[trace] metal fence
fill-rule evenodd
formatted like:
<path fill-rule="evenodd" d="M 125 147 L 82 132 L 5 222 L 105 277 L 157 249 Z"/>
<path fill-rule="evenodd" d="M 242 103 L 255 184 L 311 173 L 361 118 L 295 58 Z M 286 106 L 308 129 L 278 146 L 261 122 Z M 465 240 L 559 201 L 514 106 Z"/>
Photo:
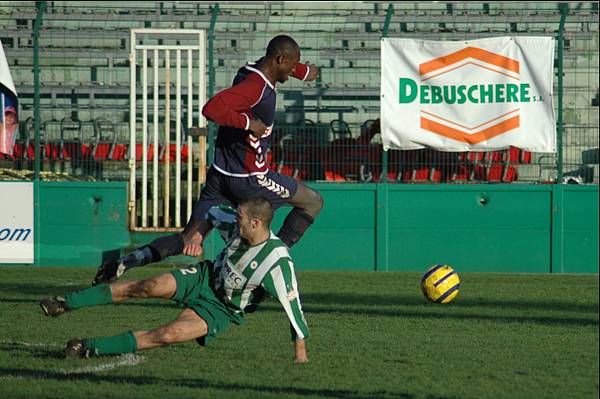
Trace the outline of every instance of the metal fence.
<path fill-rule="evenodd" d="M 321 181 L 423 183 L 535 183 L 560 182 L 565 178 L 582 183 L 598 183 L 598 77 L 599 43 L 598 2 L 567 3 L 547 2 L 411 2 L 389 3 L 367 2 L 338 3 L 284 2 L 204 3 L 182 1 L 170 2 L 93 2 L 49 1 L 42 16 L 33 2 L 0 2 L 0 35 L 20 99 L 20 133 L 13 157 L 0 156 L 0 180 L 17 176 L 32 178 L 37 160 L 42 178 L 79 178 L 95 180 L 125 180 L 129 178 L 128 155 L 130 120 L 130 29 L 150 28 L 199 29 L 207 30 L 208 95 L 230 86 L 238 67 L 263 55 L 269 39 L 278 34 L 291 34 L 301 46 L 303 60 L 319 65 L 321 75 L 315 83 L 288 82 L 278 88 L 278 108 L 270 158 L 273 169 L 304 180 Z M 558 154 L 529 153 L 515 149 L 484 153 L 443 153 L 431 150 L 383 152 L 379 135 L 369 128 L 379 116 L 380 40 L 383 36 L 439 40 L 459 40 L 518 35 L 554 36 L 557 40 L 555 71 L 556 112 L 560 117 L 558 129 Z M 34 80 L 35 49 L 39 49 L 39 86 Z M 35 111 L 39 112 L 39 144 L 36 157 Z M 136 133 L 136 143 L 142 143 L 142 130 Z M 33 37 L 37 19 L 40 39 Z M 208 157 L 213 153 L 209 136 Z M 136 98 L 141 103 L 141 88 Z"/>

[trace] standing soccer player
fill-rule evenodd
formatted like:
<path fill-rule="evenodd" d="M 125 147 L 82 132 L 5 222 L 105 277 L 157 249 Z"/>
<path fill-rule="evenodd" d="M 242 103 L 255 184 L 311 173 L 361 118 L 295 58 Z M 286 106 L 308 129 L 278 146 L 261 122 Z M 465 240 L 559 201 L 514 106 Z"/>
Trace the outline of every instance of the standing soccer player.
<path fill-rule="evenodd" d="M 128 353 L 196 339 L 202 346 L 233 324 L 240 325 L 244 320 L 244 311 L 251 303 L 257 289 L 263 289 L 279 300 L 290 321 L 291 326 L 295 363 L 304 363 L 308 361 L 304 340 L 308 337 L 308 329 L 302 310 L 293 264 L 286 247 L 269 229 L 274 212 L 269 202 L 261 198 L 252 198 L 241 202 L 237 209 L 237 214 L 229 207 L 212 207 L 207 214 L 208 222 L 216 228 L 227 241 L 227 245 L 214 262 L 202 262 L 192 267 L 177 270 L 148 279 L 102 284 L 77 292 L 67 294 L 64 298 L 58 297 L 41 300 L 40 305 L 45 315 L 56 316 L 84 307 L 121 302 L 131 298 L 155 298 L 172 299 L 185 307 L 178 317 L 168 324 L 149 331 L 128 331 L 116 336 L 90 339 L 73 339 L 68 342 L 65 351 L 66 357 L 85 357 Z"/>
<path fill-rule="evenodd" d="M 323 199 L 318 193 L 291 177 L 275 173 L 268 168 L 266 157 L 274 122 L 276 103 L 276 84 L 286 82 L 290 76 L 309 82 L 316 79 L 318 72 L 317 66 L 300 63 L 300 47 L 290 36 L 280 35 L 270 40 L 265 56 L 257 61 L 240 68 L 234 80 L 232 87 L 216 94 L 203 108 L 203 115 L 219 125 L 213 164 L 208 171 L 206 182 L 194 211 L 183 232 L 160 238 L 120 259 L 106 262 L 99 268 L 93 284 L 112 281 L 119 277 L 129 268 L 160 261 L 169 256 L 183 254 L 190 256 L 199 256 L 202 252 L 202 244 L 211 227 L 203 217 L 211 207 L 218 204 L 236 205 L 246 198 L 261 196 L 268 200 L 275 209 L 285 204 L 293 206 L 277 235 L 289 249 L 296 244 L 313 222 L 323 206 Z"/>

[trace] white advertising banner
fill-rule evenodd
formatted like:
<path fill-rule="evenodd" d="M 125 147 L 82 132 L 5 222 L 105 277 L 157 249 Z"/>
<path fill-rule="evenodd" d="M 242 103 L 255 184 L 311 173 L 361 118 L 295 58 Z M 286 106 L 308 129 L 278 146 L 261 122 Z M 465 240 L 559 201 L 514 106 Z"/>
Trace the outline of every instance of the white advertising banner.
<path fill-rule="evenodd" d="M 33 183 L 19 182 L 0 182 L 0 264 L 5 263 L 34 263 L 34 206 Z"/>
<path fill-rule="evenodd" d="M 3 48 L 2 42 L 0 40 L 0 83 L 12 92 L 16 97 L 17 92 L 15 87 L 5 55 Z"/>
<path fill-rule="evenodd" d="M 407 150 L 412 149 L 431 148 L 442 151 L 483 151 L 505 149 L 511 146 L 534 152 L 556 152 L 556 120 L 553 104 L 553 83 L 554 39 L 549 37 L 502 37 L 469 41 L 429 41 L 408 39 L 386 38 L 382 40 L 381 118 L 382 140 L 386 148 Z"/>

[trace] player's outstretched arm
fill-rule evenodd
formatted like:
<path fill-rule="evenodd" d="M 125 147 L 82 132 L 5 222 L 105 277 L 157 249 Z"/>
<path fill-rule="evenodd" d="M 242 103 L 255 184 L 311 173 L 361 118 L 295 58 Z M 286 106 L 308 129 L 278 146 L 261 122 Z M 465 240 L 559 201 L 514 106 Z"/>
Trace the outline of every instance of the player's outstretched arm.
<path fill-rule="evenodd" d="M 290 322 L 291 331 L 296 363 L 304 363 L 308 361 L 304 340 L 309 336 L 309 331 L 302 309 L 292 262 L 288 259 L 281 259 L 265 276 L 262 282 L 263 288 L 272 296 L 278 299 L 287 315 Z"/>

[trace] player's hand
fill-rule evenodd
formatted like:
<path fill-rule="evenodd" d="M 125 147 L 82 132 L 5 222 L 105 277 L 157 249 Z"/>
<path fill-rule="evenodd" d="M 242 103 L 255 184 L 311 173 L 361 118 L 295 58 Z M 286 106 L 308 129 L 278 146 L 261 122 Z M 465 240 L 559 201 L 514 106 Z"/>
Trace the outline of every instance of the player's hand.
<path fill-rule="evenodd" d="M 198 232 L 194 232 L 188 242 L 184 245 L 183 254 L 188 256 L 199 257 L 203 252 L 202 244 L 203 240 L 203 236 Z"/>
<path fill-rule="evenodd" d="M 249 131 L 250 129 L 252 135 L 256 138 L 260 138 L 266 133 L 267 127 L 260 119 L 255 119 L 257 120 L 251 120 L 250 122 Z"/>
<path fill-rule="evenodd" d="M 309 73 L 307 77 L 304 81 L 307 82 L 311 82 L 317 79 L 318 75 L 318 69 L 317 65 L 313 64 L 309 64 Z"/>
<path fill-rule="evenodd" d="M 296 357 L 295 361 L 293 362 L 296 364 L 302 364 L 307 363 L 309 362 L 307 357 L 305 356 L 303 357 Z"/>
<path fill-rule="evenodd" d="M 294 342 L 295 358 L 295 363 L 298 364 L 308 363 L 308 359 L 307 357 L 305 341 L 303 340 L 297 340 Z"/>

